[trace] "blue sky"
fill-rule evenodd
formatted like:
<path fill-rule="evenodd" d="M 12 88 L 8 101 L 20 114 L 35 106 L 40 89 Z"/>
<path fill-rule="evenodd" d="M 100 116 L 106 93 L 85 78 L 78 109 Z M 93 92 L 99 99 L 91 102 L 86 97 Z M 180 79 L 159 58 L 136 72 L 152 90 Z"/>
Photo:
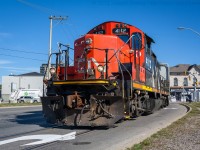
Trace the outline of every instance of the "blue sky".
<path fill-rule="evenodd" d="M 53 51 L 57 51 L 57 42 L 60 42 L 64 44 L 70 44 L 73 48 L 73 41 L 90 30 L 90 29 L 99 24 L 106 21 L 121 21 L 138 27 L 154 39 L 155 43 L 153 46 L 153 50 L 156 54 L 160 62 L 167 63 L 171 66 L 178 64 L 200 64 L 200 36 L 189 30 L 177 30 L 177 27 L 188 27 L 200 32 L 200 0 L 81 0 L 9 0 L 0 0 L 1 21 L 0 26 L 0 77 L 11 74 L 20 74 L 35 71 L 39 72 L 40 65 L 47 62 L 49 43 L 49 28 L 50 24 L 49 17 L 50 15 L 57 16 L 68 16 L 68 19 L 60 23 L 57 21 L 53 21 L 53 41 L 52 43 Z"/>

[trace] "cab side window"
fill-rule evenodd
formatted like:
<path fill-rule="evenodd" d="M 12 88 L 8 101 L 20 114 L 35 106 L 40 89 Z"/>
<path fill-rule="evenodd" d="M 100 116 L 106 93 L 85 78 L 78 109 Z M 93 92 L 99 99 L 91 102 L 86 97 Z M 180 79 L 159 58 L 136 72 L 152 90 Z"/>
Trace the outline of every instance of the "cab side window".
<path fill-rule="evenodd" d="M 132 34 L 132 49 L 136 50 L 140 50 L 142 47 L 142 37 L 141 33 L 137 32 L 136 32 Z"/>

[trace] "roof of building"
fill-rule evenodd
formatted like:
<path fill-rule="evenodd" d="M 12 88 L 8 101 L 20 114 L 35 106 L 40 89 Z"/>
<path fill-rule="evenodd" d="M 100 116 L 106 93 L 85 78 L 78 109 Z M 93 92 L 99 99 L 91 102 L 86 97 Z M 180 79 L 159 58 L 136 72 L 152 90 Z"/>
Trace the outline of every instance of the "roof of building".
<path fill-rule="evenodd" d="M 188 68 L 192 65 L 188 64 L 178 64 L 178 65 L 171 67 L 170 68 L 170 72 L 183 72 L 188 71 Z"/>
<path fill-rule="evenodd" d="M 29 72 L 31 73 L 27 73 L 18 75 L 19 76 L 45 76 L 43 74 L 36 72 Z"/>
<path fill-rule="evenodd" d="M 188 69 L 188 71 L 192 69 L 193 68 L 194 68 L 199 72 L 200 72 L 200 68 L 199 65 L 193 64 L 195 65 L 191 65 Z"/>
<path fill-rule="evenodd" d="M 195 70 L 197 70 L 200 74 L 200 65 L 192 64 L 194 65 L 186 64 L 178 64 L 178 65 L 171 67 L 170 68 L 170 74 L 177 73 L 186 73 L 184 72 L 189 71 L 193 68 L 195 68 Z"/>

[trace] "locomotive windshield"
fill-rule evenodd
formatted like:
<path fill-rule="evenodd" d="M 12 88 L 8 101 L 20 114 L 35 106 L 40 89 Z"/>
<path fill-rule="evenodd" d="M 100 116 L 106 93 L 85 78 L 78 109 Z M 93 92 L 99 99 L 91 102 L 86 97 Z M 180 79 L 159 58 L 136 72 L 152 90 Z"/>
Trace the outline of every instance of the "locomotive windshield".
<path fill-rule="evenodd" d="M 130 31 L 130 29 L 128 28 L 113 28 L 112 31 L 112 33 L 117 35 L 120 39 L 126 43 L 128 40 L 130 36 L 128 35 Z"/>
<path fill-rule="evenodd" d="M 128 41 L 129 37 L 129 35 L 117 35 L 120 39 L 126 43 Z"/>

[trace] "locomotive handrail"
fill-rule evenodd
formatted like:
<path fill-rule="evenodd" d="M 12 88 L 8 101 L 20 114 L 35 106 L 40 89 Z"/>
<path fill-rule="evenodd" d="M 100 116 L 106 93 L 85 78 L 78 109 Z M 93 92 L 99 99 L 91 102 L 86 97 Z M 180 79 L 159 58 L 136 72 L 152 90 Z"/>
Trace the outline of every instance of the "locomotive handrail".
<path fill-rule="evenodd" d="M 45 72 L 43 78 L 43 83 L 44 81 L 45 83 L 45 78 L 47 71 L 48 67 L 46 67 Z M 47 66 L 49 66 L 50 59 L 53 53 L 52 52 L 49 56 Z M 44 89 L 44 82 L 43 84 L 43 98 L 44 96 L 45 91 L 44 93 L 45 90 Z"/>
<path fill-rule="evenodd" d="M 121 52 L 121 50 L 125 45 L 126 44 L 129 42 L 133 35 L 131 35 L 127 41 L 114 53 L 108 61 L 110 61 L 120 50 Z"/>
<path fill-rule="evenodd" d="M 57 53 L 52 53 L 49 55 L 49 58 L 48 58 L 48 63 L 47 63 L 47 66 L 49 66 L 50 60 L 51 59 L 52 55 L 56 55 L 56 74 L 57 74 L 57 70 L 58 70 L 58 56 L 61 54 L 62 54 L 61 52 L 57 52 Z M 45 72 L 43 77 L 43 81 L 44 83 L 46 82 L 45 76 L 46 78 L 47 70 L 49 71 L 48 69 L 50 69 L 50 68 L 46 67 Z M 44 96 L 44 84 L 43 84 L 43 96 Z M 50 79 L 50 78 L 47 78 Z M 49 73 L 49 72 L 48 73 Z M 48 76 L 49 77 L 49 76 Z"/>

